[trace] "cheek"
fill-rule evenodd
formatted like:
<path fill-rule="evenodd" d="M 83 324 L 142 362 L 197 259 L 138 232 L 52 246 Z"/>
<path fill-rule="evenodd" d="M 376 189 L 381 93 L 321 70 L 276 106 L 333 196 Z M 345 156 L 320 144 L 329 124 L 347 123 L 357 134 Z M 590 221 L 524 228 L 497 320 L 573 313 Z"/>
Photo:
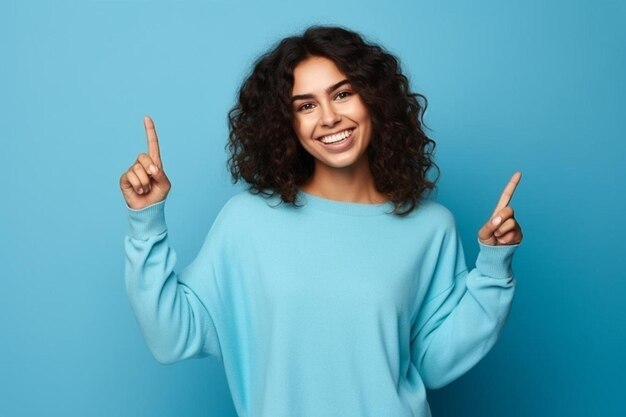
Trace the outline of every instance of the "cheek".
<path fill-rule="evenodd" d="M 298 137 L 298 138 L 302 140 L 307 138 L 311 136 L 313 128 L 312 123 L 305 118 L 299 117 L 294 120 L 293 127 L 294 131 Z"/>
<path fill-rule="evenodd" d="M 355 100 L 354 106 L 351 110 L 353 117 L 359 121 L 359 123 L 367 125 L 371 119 L 369 112 L 367 108 L 359 96 L 359 100 Z"/>
<path fill-rule="evenodd" d="M 359 121 L 360 125 L 364 127 L 364 129 L 369 131 L 371 133 L 373 127 L 371 118 L 368 111 L 363 107 L 358 113 L 359 117 Z"/>

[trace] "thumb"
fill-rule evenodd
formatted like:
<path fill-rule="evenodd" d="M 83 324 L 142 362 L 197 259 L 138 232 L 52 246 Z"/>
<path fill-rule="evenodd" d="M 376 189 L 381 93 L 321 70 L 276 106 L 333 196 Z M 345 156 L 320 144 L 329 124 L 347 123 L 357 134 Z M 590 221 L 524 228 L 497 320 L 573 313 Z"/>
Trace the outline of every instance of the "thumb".
<path fill-rule="evenodd" d="M 157 183 L 167 179 L 167 177 L 164 172 L 162 168 L 158 168 L 160 167 L 156 164 L 152 164 L 148 170 L 149 174 L 150 172 L 150 176 Z"/>
<path fill-rule="evenodd" d="M 502 222 L 502 218 L 500 215 L 496 215 L 496 216 L 487 221 L 483 227 L 479 231 L 478 237 L 481 242 L 489 244 L 493 244 L 495 242 L 494 233 Z"/>
<path fill-rule="evenodd" d="M 151 178 L 155 183 L 157 185 L 169 185 L 169 180 L 163 169 L 161 168 L 156 164 L 152 164 L 149 169 L 149 174 Z"/>

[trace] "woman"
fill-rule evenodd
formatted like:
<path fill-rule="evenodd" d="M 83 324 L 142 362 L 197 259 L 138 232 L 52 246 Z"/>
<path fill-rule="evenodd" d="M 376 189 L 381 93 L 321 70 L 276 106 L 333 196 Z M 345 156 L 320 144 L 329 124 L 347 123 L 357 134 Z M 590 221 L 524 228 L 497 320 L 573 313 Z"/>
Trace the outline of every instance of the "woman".
<path fill-rule="evenodd" d="M 214 355 L 222 360 L 239 416 L 430 416 L 425 389 L 443 386 L 467 371 L 483 357 L 494 344 L 508 314 L 514 290 L 511 258 L 523 235 L 508 203 L 521 176 L 514 174 L 489 220 L 478 232 L 480 251 L 474 270 L 468 271 L 451 212 L 423 195 L 435 185 L 426 176 L 434 165 L 431 155 L 434 144 L 422 131 L 423 97 L 411 92 L 395 58 L 376 45 L 367 43 L 356 33 L 336 27 L 311 27 L 300 36 L 288 37 L 259 59 L 240 91 L 239 102 L 230 113 L 229 165 L 235 181 L 246 180 L 250 189 L 232 197 L 217 217 L 196 259 L 179 273 L 174 272 L 176 257 L 169 245 L 163 209 L 171 185 L 164 172 L 153 122 L 145 118 L 148 148 L 119 180 L 129 210 L 130 226 L 126 242 L 126 282 L 130 301 L 150 349 L 159 361 L 169 363 L 187 358 Z"/>

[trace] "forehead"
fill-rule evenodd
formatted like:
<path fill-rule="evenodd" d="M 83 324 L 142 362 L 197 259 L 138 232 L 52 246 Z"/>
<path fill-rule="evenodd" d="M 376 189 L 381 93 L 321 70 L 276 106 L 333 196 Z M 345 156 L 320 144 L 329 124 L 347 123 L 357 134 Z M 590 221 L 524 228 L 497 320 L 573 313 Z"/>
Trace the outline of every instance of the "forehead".
<path fill-rule="evenodd" d="M 325 57 L 313 56 L 299 63 L 294 70 L 294 82 L 292 95 L 311 94 L 319 94 L 324 93 L 327 88 L 347 78 L 345 74 L 341 72 L 335 63 L 331 60 Z"/>

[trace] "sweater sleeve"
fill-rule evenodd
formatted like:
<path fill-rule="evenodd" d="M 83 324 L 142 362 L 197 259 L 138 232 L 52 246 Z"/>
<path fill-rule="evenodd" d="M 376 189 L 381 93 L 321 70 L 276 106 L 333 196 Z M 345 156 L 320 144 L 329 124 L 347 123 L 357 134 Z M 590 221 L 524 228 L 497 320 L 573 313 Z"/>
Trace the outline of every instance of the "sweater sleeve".
<path fill-rule="evenodd" d="M 514 293 L 515 281 L 511 266 L 513 253 L 519 245 L 489 246 L 479 242 L 480 250 L 476 263 L 476 268 L 470 271 L 466 267 L 462 244 L 452 220 L 448 232 L 442 244 L 431 283 L 434 288 L 438 288 L 420 309 L 415 324 L 411 345 L 411 360 L 417 368 L 426 387 L 432 389 L 441 387 L 451 382 L 469 370 L 485 356 L 495 343 L 501 331 L 509 313 Z"/>
<path fill-rule="evenodd" d="M 212 355 L 221 356 L 217 333 L 214 322 L 214 318 L 203 294 L 209 292 L 209 283 L 213 281 L 210 275 L 211 268 L 204 265 L 211 262 L 208 246 L 206 241 L 196 259 L 178 275 L 174 270 L 176 263 L 176 253 L 169 245 L 164 213 L 165 200 L 139 210 L 128 208 L 129 220 L 129 229 L 124 243 L 126 256 L 125 271 L 126 288 L 130 303 L 147 344 L 156 359 L 162 363 L 171 363 L 188 358 Z"/>

